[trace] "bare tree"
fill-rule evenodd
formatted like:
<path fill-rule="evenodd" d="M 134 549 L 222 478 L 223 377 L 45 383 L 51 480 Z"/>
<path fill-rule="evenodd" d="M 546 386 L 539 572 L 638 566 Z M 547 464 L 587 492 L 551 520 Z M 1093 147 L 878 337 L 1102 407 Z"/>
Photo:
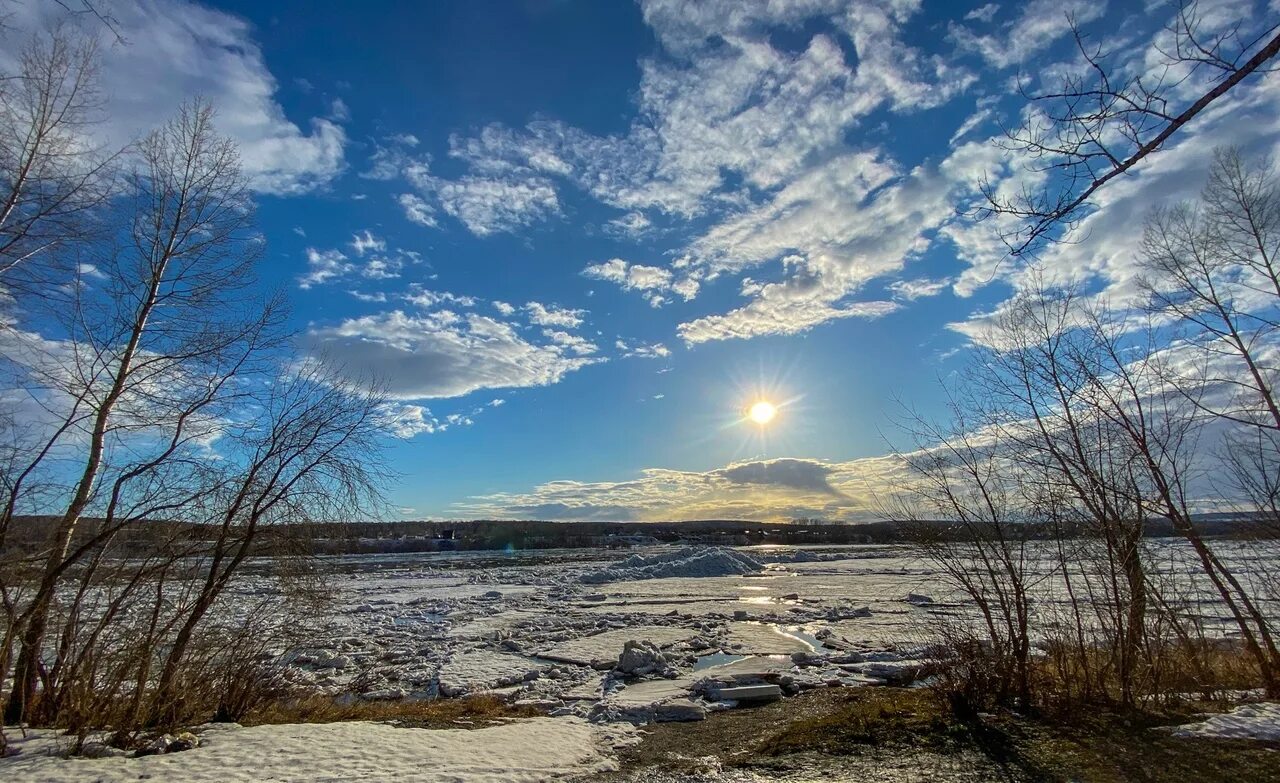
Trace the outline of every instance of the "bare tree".
<path fill-rule="evenodd" d="M 132 175 L 133 204 L 121 207 L 124 231 L 100 247 L 93 260 L 104 280 L 93 286 L 77 286 L 76 303 L 65 314 L 66 337 L 57 354 L 25 367 L 43 405 L 59 412 L 9 484 L 1 530 L 8 525 L 26 490 L 25 483 L 48 469 L 50 459 L 74 454 L 80 460 L 42 551 L 39 584 L 14 623 L 21 630 L 14 684 L 5 712 L 12 720 L 24 716 L 35 694 L 50 605 L 67 570 L 124 524 L 174 513 L 208 488 L 198 478 L 205 469 L 197 451 L 218 433 L 219 422 L 244 392 L 233 380 L 255 369 L 278 339 L 279 300 L 254 303 L 249 291 L 261 243 L 253 228 L 253 213 L 234 144 L 214 133 L 210 107 L 190 104 L 169 124 L 140 143 L 138 170 Z M 104 529 L 73 546 L 81 520 L 93 508 L 109 521 Z"/>
<path fill-rule="evenodd" d="M 236 449 L 224 449 L 223 454 L 238 452 L 241 459 L 233 459 L 208 507 L 215 531 L 202 578 L 169 646 L 156 686 L 149 723 L 170 725 L 179 718 L 179 676 L 195 632 L 269 525 L 341 520 L 368 511 L 377 501 L 384 474 L 377 459 L 377 440 L 382 430 L 383 395 L 363 384 L 356 384 L 320 364 L 310 363 L 273 385 L 262 402 L 262 414 L 255 424 L 237 435 Z"/>
<path fill-rule="evenodd" d="M 1145 275 L 1142 281 L 1150 312 L 1173 323 L 1180 335 L 1160 369 L 1163 383 L 1224 429 L 1224 446 L 1218 452 L 1227 477 L 1221 486 L 1275 526 L 1280 465 L 1280 406 L 1275 389 L 1280 375 L 1280 276 L 1275 255 L 1280 248 L 1280 205 L 1268 160 L 1250 167 L 1235 150 L 1219 150 L 1200 202 L 1154 211 L 1145 231 L 1140 261 Z M 1250 587 L 1229 567 L 1200 534 L 1181 494 L 1160 486 L 1155 511 L 1168 518 L 1194 548 L 1205 571 L 1235 618 L 1246 645 L 1257 659 L 1269 692 L 1280 693 L 1280 658 L 1275 631 Z"/>
<path fill-rule="evenodd" d="M 74 246 L 92 234 L 94 213 L 103 208 L 111 194 L 118 153 L 103 151 L 90 136 L 103 117 L 103 103 L 98 86 L 98 50 L 95 39 L 78 35 L 70 25 L 60 25 L 48 33 L 34 36 L 20 54 L 16 73 L 0 75 L 0 284 L 8 295 L 44 296 L 69 277 Z"/>
<path fill-rule="evenodd" d="M 917 450 L 902 456 L 915 479 L 908 491 L 915 501 L 904 505 L 895 516 L 903 521 L 908 537 L 972 603 L 979 616 L 982 633 L 978 639 L 952 638 L 951 643 L 957 657 L 951 664 L 990 670 L 991 682 L 969 683 L 951 697 L 965 702 L 955 706 L 968 710 L 980 709 L 984 697 L 1001 704 L 1011 703 L 1024 710 L 1032 707 L 1031 660 L 1031 594 L 1039 578 L 1028 543 L 1035 526 L 1032 507 L 1024 502 L 1016 463 L 1011 463 L 999 431 L 969 423 L 965 406 L 952 402 L 953 425 L 945 429 L 915 415 L 907 426 L 916 440 Z M 975 654 L 983 642 L 992 645 L 990 656 Z M 921 503 L 930 516 L 922 519 L 915 515 Z M 983 659 L 996 662 L 992 667 L 981 666 Z"/>
<path fill-rule="evenodd" d="M 1003 235 L 1011 256 L 1033 253 L 1082 219 L 1096 193 L 1152 155 L 1216 101 L 1257 73 L 1267 72 L 1280 50 L 1280 26 L 1273 17 L 1256 24 L 1244 19 L 1225 29 L 1207 29 L 1197 1 L 1182 0 L 1159 50 L 1162 61 L 1150 69 L 1125 61 L 1125 52 L 1109 52 L 1088 40 L 1073 18 L 1071 24 L 1082 68 L 1064 78 L 1059 88 L 1038 93 L 1022 88 L 1030 109 L 1025 125 L 1007 130 L 1001 146 L 1047 176 L 1044 184 L 1009 195 L 985 179 L 980 184 L 986 203 L 975 212 L 979 219 L 998 216 L 1011 218 L 1014 228 Z"/>
<path fill-rule="evenodd" d="M 1142 547 L 1145 520 L 1141 503 L 1142 478 L 1131 447 L 1117 435 L 1099 400 L 1097 384 L 1108 368 L 1087 330 L 1082 330 L 1077 296 L 1069 290 L 1055 292 L 1038 285 L 1018 296 L 998 319 L 991 337 L 992 347 L 970 374 L 975 393 L 987 406 L 987 418 L 1004 432 L 1011 446 L 1010 459 L 1022 461 L 1033 469 L 1027 474 L 1038 484 L 1027 487 L 1030 494 L 1057 498 L 1060 514 L 1101 543 L 1098 574 L 1103 592 L 1096 603 L 1112 613 L 1102 619 L 1109 629 L 1123 702 L 1131 705 L 1144 643 L 1149 597 Z"/>

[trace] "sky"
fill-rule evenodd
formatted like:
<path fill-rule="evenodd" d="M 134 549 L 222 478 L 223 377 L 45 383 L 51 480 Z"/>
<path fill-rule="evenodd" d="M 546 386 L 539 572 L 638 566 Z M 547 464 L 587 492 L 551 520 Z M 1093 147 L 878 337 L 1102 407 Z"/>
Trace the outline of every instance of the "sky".
<path fill-rule="evenodd" d="M 1129 74 L 1154 69 L 1171 3 L 1065 0 L 989 3 L 849 0 L 535 0 L 411 3 L 219 2 L 149 1 L 100 3 L 120 37 L 104 48 L 103 80 L 112 119 L 102 132 L 124 142 L 165 120 L 183 100 L 199 94 L 216 106 L 218 127 L 239 142 L 267 243 L 261 277 L 287 292 L 300 350 L 379 377 L 395 399 L 389 500 L 402 518 L 521 518 L 606 520 L 872 518 L 900 469 L 890 453 L 910 444 L 898 424 L 907 411 L 944 416 L 945 388 L 982 336 L 982 325 L 1027 279 L 1027 266 L 1006 259 L 994 224 L 969 218 L 982 179 L 1009 189 L 1038 180 L 993 141 L 1025 117 L 1020 87 L 1051 86 L 1078 64 L 1067 14 Z M 1280 75 L 1268 74 L 1235 90 L 1131 175 L 1105 190 L 1070 242 L 1048 248 L 1037 262 L 1040 271 L 1118 298 L 1133 295 L 1133 254 L 1147 210 L 1197 193 L 1216 145 L 1235 144 L 1251 155 L 1271 150 L 1280 136 Z M 1206 29 L 1264 29 L 1277 4 L 1226 0 L 1202 3 Z M 58 6 L 36 2 L 15 6 L 13 26 L 31 28 Z M 759 399 L 778 405 L 777 418 L 762 426 L 743 415 Z"/>

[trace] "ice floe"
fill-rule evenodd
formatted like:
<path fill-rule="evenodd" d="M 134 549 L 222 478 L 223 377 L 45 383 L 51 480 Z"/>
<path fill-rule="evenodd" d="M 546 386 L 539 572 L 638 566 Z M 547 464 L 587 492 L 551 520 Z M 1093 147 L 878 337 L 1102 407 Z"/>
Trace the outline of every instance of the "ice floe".
<path fill-rule="evenodd" d="M 634 555 L 598 571 L 582 574 L 580 581 L 591 584 L 676 577 L 711 577 L 752 574 L 764 571 L 764 566 L 759 560 L 740 552 L 722 547 L 697 548 L 689 547 L 673 552 L 648 556 Z"/>

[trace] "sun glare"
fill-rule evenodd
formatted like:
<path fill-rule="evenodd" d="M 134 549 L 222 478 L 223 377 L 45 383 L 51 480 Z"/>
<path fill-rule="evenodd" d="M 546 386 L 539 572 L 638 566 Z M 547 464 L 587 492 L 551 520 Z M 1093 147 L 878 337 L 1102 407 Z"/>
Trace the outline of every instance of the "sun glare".
<path fill-rule="evenodd" d="M 777 415 L 777 407 L 770 402 L 762 400 L 753 404 L 748 411 L 748 417 L 754 422 L 761 425 L 769 424 Z"/>

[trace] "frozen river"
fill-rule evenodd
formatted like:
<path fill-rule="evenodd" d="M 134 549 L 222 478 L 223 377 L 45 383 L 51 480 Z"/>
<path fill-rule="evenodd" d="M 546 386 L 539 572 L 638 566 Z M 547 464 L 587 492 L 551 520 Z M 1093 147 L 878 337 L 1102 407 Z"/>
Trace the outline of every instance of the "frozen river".
<path fill-rule="evenodd" d="M 696 719 L 743 698 L 770 698 L 816 687 L 907 681 L 918 673 L 936 626 L 965 616 L 965 604 L 949 593 L 937 572 L 910 548 L 895 546 L 838 547 L 648 548 L 626 552 L 577 549 L 514 553 L 482 552 L 337 557 L 324 559 L 337 598 L 310 632 L 307 642 L 289 656 L 289 675 L 296 683 L 327 692 L 368 699 L 399 699 L 495 692 L 519 703 L 533 704 L 555 715 L 573 715 L 594 720 Z M 628 641 L 641 643 L 625 655 Z M 770 685 L 754 692 L 741 687 Z"/>

